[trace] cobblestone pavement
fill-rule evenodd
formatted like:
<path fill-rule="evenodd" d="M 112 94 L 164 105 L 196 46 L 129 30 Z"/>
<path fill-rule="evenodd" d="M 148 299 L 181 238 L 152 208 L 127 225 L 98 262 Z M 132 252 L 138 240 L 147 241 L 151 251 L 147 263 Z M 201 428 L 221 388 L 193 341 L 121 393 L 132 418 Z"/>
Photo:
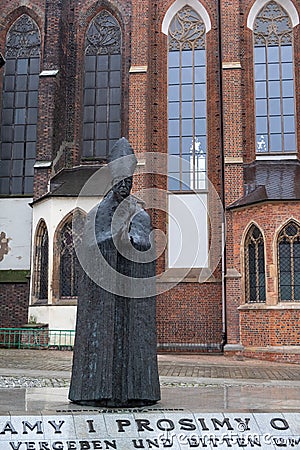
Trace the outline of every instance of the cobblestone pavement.
<path fill-rule="evenodd" d="M 161 377 L 198 378 L 244 380 L 257 380 L 300 381 L 300 365 L 292 364 L 272 363 L 264 361 L 227 357 L 220 355 L 201 355 L 169 354 L 165 353 L 158 356 L 159 364 L 159 373 Z M 65 386 L 69 379 L 72 363 L 72 352 L 66 351 L 0 349 L 0 387 L 16 387 L 20 385 L 31 387 L 55 386 L 56 387 Z"/>

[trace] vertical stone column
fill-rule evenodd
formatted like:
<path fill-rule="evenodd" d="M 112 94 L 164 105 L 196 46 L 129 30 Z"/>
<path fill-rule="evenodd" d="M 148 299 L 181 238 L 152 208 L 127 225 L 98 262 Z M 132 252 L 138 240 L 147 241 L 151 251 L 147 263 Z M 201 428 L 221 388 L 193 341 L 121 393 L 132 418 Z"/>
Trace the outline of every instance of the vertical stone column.
<path fill-rule="evenodd" d="M 37 152 L 35 170 L 35 174 L 34 197 L 35 199 L 46 193 L 48 181 L 50 176 L 52 163 L 61 141 L 64 128 L 62 114 L 64 114 L 63 110 L 64 94 L 62 87 L 63 74 L 61 74 L 61 63 L 64 51 L 63 48 L 63 31 L 64 29 L 62 20 L 63 10 L 68 3 L 57 0 L 46 0 L 45 11 L 46 18 L 43 39 L 44 43 L 41 64 L 41 68 L 39 84 L 39 117 L 37 133 Z"/>
<path fill-rule="evenodd" d="M 240 57 L 240 7 L 239 0 L 234 0 L 229 3 L 224 0 L 220 0 L 221 20 L 222 75 L 223 117 L 224 174 L 225 208 L 243 195 L 243 112 L 242 89 L 242 69 Z M 225 286 L 227 327 L 228 333 L 225 351 L 240 350 L 239 323 L 239 315 L 237 309 L 240 302 L 241 282 L 240 267 L 234 255 L 233 234 L 233 222 L 231 214 L 227 212 L 227 234 Z"/>

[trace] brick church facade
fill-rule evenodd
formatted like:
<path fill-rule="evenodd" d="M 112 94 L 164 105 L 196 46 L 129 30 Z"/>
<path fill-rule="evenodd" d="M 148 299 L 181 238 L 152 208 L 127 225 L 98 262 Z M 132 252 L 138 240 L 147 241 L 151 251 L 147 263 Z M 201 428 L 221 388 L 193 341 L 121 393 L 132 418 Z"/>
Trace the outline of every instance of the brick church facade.
<path fill-rule="evenodd" d="M 165 236 L 158 245 L 157 274 L 157 315 L 158 343 L 161 350 L 235 353 L 272 360 L 300 361 L 300 85 L 300 8 L 297 0 L 84 0 L 13 0 L 6 2 L 0 0 L 0 50 L 6 62 L 0 71 L 0 215 L 0 327 L 20 327 L 29 322 L 47 323 L 50 329 L 74 329 L 78 288 L 78 262 L 74 248 L 78 236 L 71 230 L 74 216 L 83 219 L 89 210 L 102 199 L 110 186 L 106 170 L 107 154 L 118 138 L 125 136 L 134 148 L 138 161 L 135 177 L 135 194 L 145 200 L 155 228 Z"/>

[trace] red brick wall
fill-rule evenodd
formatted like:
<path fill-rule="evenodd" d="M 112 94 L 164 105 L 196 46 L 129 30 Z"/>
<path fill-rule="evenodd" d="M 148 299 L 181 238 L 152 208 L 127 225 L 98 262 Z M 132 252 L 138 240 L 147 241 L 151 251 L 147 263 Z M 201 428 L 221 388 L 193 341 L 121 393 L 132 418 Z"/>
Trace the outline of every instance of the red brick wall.
<path fill-rule="evenodd" d="M 20 327 L 28 322 L 29 289 L 29 283 L 1 283 L 0 286 L 1 293 L 0 312 L 0 327 Z"/>

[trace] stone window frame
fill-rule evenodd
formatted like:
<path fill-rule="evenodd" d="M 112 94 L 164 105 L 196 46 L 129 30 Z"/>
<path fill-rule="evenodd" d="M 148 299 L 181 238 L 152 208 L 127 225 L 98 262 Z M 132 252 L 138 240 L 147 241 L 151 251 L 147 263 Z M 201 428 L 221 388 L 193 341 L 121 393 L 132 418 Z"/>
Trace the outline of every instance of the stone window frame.
<path fill-rule="evenodd" d="M 274 247 L 275 248 L 274 255 L 276 260 L 277 282 L 277 294 L 278 304 L 282 307 L 287 307 L 293 303 L 299 305 L 300 299 L 299 295 L 299 299 L 295 299 L 295 294 L 294 289 L 295 285 L 293 284 L 291 288 L 292 292 L 292 296 L 291 299 L 281 299 L 281 285 L 280 287 L 281 279 L 280 254 L 280 242 L 284 233 L 285 229 L 290 225 L 294 225 L 299 229 L 296 235 L 299 239 L 299 249 L 300 247 L 300 222 L 292 216 L 282 225 L 280 227 L 276 234 L 275 238 Z M 294 268 L 293 256 L 291 254 L 291 268 Z M 291 274 L 291 278 L 294 278 L 295 272 Z M 300 292 L 300 281 L 298 285 L 298 289 Z M 300 276 L 300 270 L 299 272 L 299 278 Z"/>
<path fill-rule="evenodd" d="M 266 254 L 266 244 L 264 235 L 262 230 L 260 226 L 255 222 L 251 222 L 245 231 L 244 236 L 242 243 L 243 243 L 242 247 L 243 251 L 242 255 L 244 279 L 244 287 L 243 291 L 244 291 L 245 304 L 250 305 L 265 305 L 267 302 L 267 287 Z M 259 231 L 263 246 L 263 272 L 264 282 L 262 288 L 264 288 L 264 292 L 262 296 L 258 291 L 260 288 L 260 284 L 258 278 L 260 274 L 259 269 L 260 261 L 259 263 L 258 245 L 255 246 L 255 268 L 256 282 L 257 282 L 255 286 L 256 292 L 255 300 L 251 298 L 250 294 L 251 292 L 251 283 L 249 269 L 249 263 L 248 259 L 249 255 L 249 246 L 251 235 L 256 228 Z M 259 238 L 253 238 L 256 240 Z"/>
<path fill-rule="evenodd" d="M 113 144 L 121 137 L 122 131 L 121 116 L 122 118 L 123 77 L 123 73 L 122 69 L 123 65 L 123 41 L 122 28 L 116 16 L 107 9 L 102 9 L 89 22 L 86 30 L 84 42 L 83 98 L 82 153 L 82 160 L 106 160 L 109 152 Z M 111 39 L 106 42 L 103 38 L 103 46 L 96 46 L 88 36 L 89 31 L 93 25 L 98 31 L 99 25 L 96 20 L 102 15 L 105 17 L 111 26 L 113 22 L 119 26 L 117 30 L 111 30 Z M 95 70 L 87 70 L 88 58 L 95 60 Z M 99 85 L 99 73 L 102 73 L 101 80 L 107 79 L 106 85 Z M 101 58 L 107 59 L 107 69 L 103 66 L 101 67 Z M 106 88 L 106 101 L 102 98 Z M 116 38 L 120 39 L 116 46 Z"/>
<path fill-rule="evenodd" d="M 48 304 L 49 290 L 49 253 L 50 249 L 49 242 L 49 234 L 47 225 L 45 220 L 42 217 L 39 221 L 36 227 L 35 235 L 34 240 L 34 252 L 33 263 L 34 267 L 33 270 L 32 299 L 33 299 L 32 303 Z M 46 287 L 44 288 L 47 292 L 46 296 L 41 296 L 41 276 L 46 277 L 47 275 L 47 280 L 44 280 Z M 44 236 L 47 236 L 47 246 L 48 248 L 46 260 L 43 254 L 42 250 L 44 242 L 43 243 Z"/>
<path fill-rule="evenodd" d="M 27 12 L 19 15 L 10 26 L 6 34 L 5 53 L 6 63 L 4 67 L 2 99 L 2 110 L 6 113 L 2 115 L 1 127 L 2 133 L 2 143 L 0 151 L 0 158 L 3 162 L 2 167 L 3 172 L 0 176 L 0 183 L 4 183 L 0 189 L 0 193 L 4 195 L 33 195 L 33 174 L 36 155 L 36 134 L 38 111 L 38 89 L 42 47 L 41 32 L 36 21 Z M 19 40 L 17 35 L 23 33 L 18 28 L 18 23 L 27 21 L 27 29 L 31 24 L 35 34 L 28 31 L 29 37 L 26 41 L 26 32 Z M 15 39 L 11 39 L 10 32 L 15 32 Z M 33 35 L 35 40 L 31 41 Z"/>
<path fill-rule="evenodd" d="M 264 98 L 261 98 L 256 96 L 254 87 L 255 129 L 255 148 L 256 158 L 260 159 L 275 158 L 296 158 L 297 150 L 296 106 L 295 103 L 295 91 L 296 87 L 295 64 L 293 38 L 293 29 L 299 22 L 299 17 L 296 9 L 290 0 L 264 0 L 255 2 L 250 11 L 247 20 L 247 26 L 253 31 L 253 67 L 264 66 L 255 61 L 255 48 L 269 48 L 267 43 L 265 46 L 255 46 L 255 23 L 260 13 L 271 3 L 276 3 L 286 16 L 290 24 L 291 41 L 290 45 L 292 49 L 292 59 L 290 64 L 292 64 L 292 76 L 284 75 L 283 70 L 284 61 L 281 61 L 281 50 L 285 45 L 278 44 L 279 57 L 277 64 L 279 67 L 279 80 L 271 77 L 268 81 L 268 72 L 266 75 L 266 83 L 267 91 Z M 279 95 L 275 97 L 271 97 L 268 91 L 271 78 L 276 80 L 272 84 L 279 84 Z M 283 85 L 291 81 L 293 82 L 294 93 L 290 97 L 283 92 Z M 270 140 L 280 139 L 281 144 L 281 149 L 274 151 L 270 147 Z M 264 133 L 257 130 L 257 119 L 259 116 L 261 126 L 266 121 L 267 129 Z M 286 110 L 287 106 L 287 101 L 293 99 L 294 105 L 292 113 Z M 277 134 L 272 130 L 279 120 L 281 131 Z M 258 102 L 262 103 L 264 110 L 261 110 L 258 114 Z M 271 66 L 265 56 L 265 67 Z M 293 141 L 294 136 L 295 146 L 289 144 L 289 140 Z M 256 79 L 254 74 L 254 85 L 261 80 Z M 294 130 L 293 132 L 291 124 L 293 122 Z M 263 106 L 263 104 L 265 98 L 266 106 Z M 278 114 L 277 108 L 281 109 Z M 271 101 L 273 103 L 271 109 Z"/>
<path fill-rule="evenodd" d="M 79 213 L 82 219 L 85 220 L 87 214 L 82 208 L 76 207 L 65 216 L 59 223 L 56 228 L 53 238 L 53 257 L 52 280 L 52 295 L 53 303 L 65 304 L 71 304 L 77 301 L 77 295 L 63 296 L 61 294 L 61 276 L 60 278 L 61 270 L 61 233 L 64 228 L 68 223 L 72 223 L 74 215 Z"/>
<path fill-rule="evenodd" d="M 191 0 L 185 3 L 177 2 L 167 11 L 163 24 L 163 30 L 168 23 L 167 31 L 168 39 L 168 87 L 169 91 L 168 100 L 168 145 L 169 163 L 168 167 L 169 179 L 169 190 L 175 192 L 205 191 L 207 189 L 206 182 L 207 164 L 206 160 L 207 146 L 207 66 L 206 35 L 210 28 L 210 24 L 201 4 L 201 16 L 198 4 L 197 8 Z M 198 17 L 199 24 L 197 24 L 198 38 L 193 39 L 193 34 L 185 32 L 186 36 L 178 36 L 178 30 L 186 30 L 185 26 L 171 31 L 176 20 L 179 24 L 190 12 L 193 16 Z M 183 60 L 184 52 L 192 49 L 191 64 L 185 64 Z M 184 81 L 183 77 L 188 68 L 191 72 L 190 83 Z M 179 90 L 179 97 L 177 101 L 171 95 L 171 90 Z M 199 99 L 196 94 L 196 89 L 200 90 L 204 87 L 205 92 Z M 176 59 L 176 53 L 179 53 L 179 63 L 172 63 L 171 56 Z M 200 68 L 205 76 L 200 80 L 196 80 L 196 74 L 200 74 Z M 184 97 L 184 88 L 187 96 L 189 88 L 192 92 L 190 100 Z M 172 124 L 178 128 L 177 132 L 170 132 Z M 192 129 L 187 133 L 183 130 L 184 126 Z M 191 109 L 190 113 L 185 115 L 184 106 L 187 111 Z M 204 52 L 204 61 L 200 61 L 203 57 L 200 52 Z M 174 111 L 174 115 L 170 115 L 170 111 Z M 177 104 L 179 113 L 176 115 Z M 188 34 L 192 36 L 190 42 Z M 174 71 L 174 78 L 170 73 Z M 195 56 L 199 59 L 197 64 Z M 204 107 L 203 113 L 199 111 Z M 178 81 L 176 77 L 178 71 Z"/>

